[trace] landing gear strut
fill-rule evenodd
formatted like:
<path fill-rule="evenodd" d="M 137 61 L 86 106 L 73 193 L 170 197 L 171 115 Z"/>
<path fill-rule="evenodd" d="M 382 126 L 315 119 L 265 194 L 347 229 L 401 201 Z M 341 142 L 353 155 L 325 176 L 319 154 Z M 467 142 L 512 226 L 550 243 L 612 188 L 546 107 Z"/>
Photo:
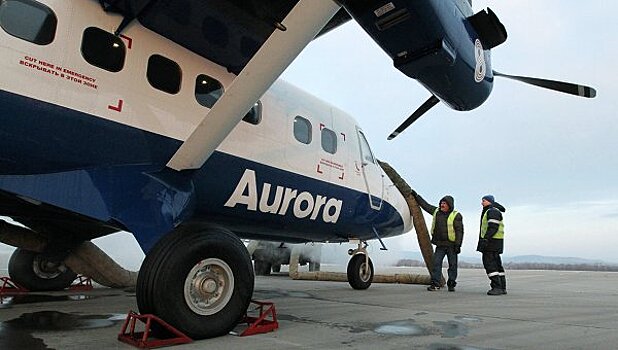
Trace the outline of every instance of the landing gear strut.
<path fill-rule="evenodd" d="M 361 290 L 369 288 L 372 282 L 374 274 L 374 270 L 372 262 L 368 255 L 368 253 L 366 249 L 367 245 L 365 242 L 359 242 L 357 249 L 349 249 L 348 254 L 352 256 L 347 267 L 347 276 L 349 284 L 352 288 Z"/>

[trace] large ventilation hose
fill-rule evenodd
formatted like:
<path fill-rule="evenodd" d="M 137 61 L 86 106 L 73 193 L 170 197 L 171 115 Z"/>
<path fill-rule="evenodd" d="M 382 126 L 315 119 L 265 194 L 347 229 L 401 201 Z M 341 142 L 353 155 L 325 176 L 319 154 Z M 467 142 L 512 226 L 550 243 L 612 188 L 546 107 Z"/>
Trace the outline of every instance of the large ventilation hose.
<path fill-rule="evenodd" d="M 379 161 L 380 165 L 406 200 L 411 214 L 418 241 L 425 264 L 429 272 L 431 271 L 433 249 L 430 240 L 428 229 L 420 207 L 411 193 L 411 188 L 388 163 Z M 299 254 L 292 252 L 290 259 L 290 267 L 289 274 L 291 278 L 303 280 L 340 281 L 347 281 L 347 273 L 326 272 L 324 271 L 314 272 L 298 272 L 299 258 Z M 373 283 L 396 283 L 419 284 L 430 284 L 431 280 L 430 275 L 408 274 L 396 274 L 392 275 L 374 275 Z"/>
<path fill-rule="evenodd" d="M 121 288 L 132 287 L 136 285 L 137 277 L 137 272 L 129 271 L 123 268 L 115 262 L 104 252 L 93 243 L 89 241 L 85 241 L 77 247 L 66 257 L 64 262 L 66 266 L 74 272 L 91 278 L 96 282 L 101 285 L 113 288 Z M 0 242 L 20 248 L 40 253 L 43 252 L 47 244 L 47 239 L 38 233 L 27 228 L 11 224 L 0 219 Z"/>
<path fill-rule="evenodd" d="M 408 205 L 411 214 L 419 245 L 424 261 L 429 273 L 431 274 L 432 261 L 433 255 L 433 249 L 428 229 L 423 215 L 422 210 L 411 193 L 411 188 L 401 176 L 387 163 L 382 161 L 378 161 L 382 168 L 404 197 Z M 441 276 L 441 281 L 443 285 L 445 281 L 443 276 Z"/>

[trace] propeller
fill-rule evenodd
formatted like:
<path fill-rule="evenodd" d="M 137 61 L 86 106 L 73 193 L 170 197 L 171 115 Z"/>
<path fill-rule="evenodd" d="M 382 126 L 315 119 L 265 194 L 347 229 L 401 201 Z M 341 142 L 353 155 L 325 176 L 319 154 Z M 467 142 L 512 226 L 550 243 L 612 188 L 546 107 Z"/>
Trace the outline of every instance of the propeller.
<path fill-rule="evenodd" d="M 592 98 L 596 97 L 596 91 L 594 88 L 582 85 L 571 83 L 552 80 L 503 74 L 494 70 L 493 75 L 497 77 L 501 77 L 515 80 L 539 87 L 548 89 L 581 97 Z M 420 117 L 439 102 L 439 99 L 434 95 L 433 95 L 426 101 L 413 113 L 394 131 L 386 139 L 391 140 L 396 137 Z"/>
<path fill-rule="evenodd" d="M 387 139 L 391 140 L 401 133 L 404 130 L 420 117 L 439 102 L 439 99 L 434 95 L 433 95 L 426 101 L 415 111 L 394 131 L 389 135 Z"/>
<path fill-rule="evenodd" d="M 596 95 L 596 89 L 586 86 L 577 84 L 558 81 L 543 79 L 528 77 L 510 75 L 501 73 L 494 70 L 493 73 L 494 76 L 507 78 L 530 84 L 536 86 L 556 91 L 574 95 L 589 98 L 594 98 Z"/>

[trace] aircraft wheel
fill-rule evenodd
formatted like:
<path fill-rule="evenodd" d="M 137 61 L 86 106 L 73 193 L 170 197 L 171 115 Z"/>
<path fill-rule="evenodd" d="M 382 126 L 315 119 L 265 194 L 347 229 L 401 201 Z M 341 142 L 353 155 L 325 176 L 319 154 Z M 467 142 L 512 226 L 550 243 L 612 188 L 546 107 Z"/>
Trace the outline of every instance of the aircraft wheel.
<path fill-rule="evenodd" d="M 357 289 L 367 289 L 371 284 L 373 279 L 374 271 L 373 265 L 371 260 L 372 259 L 368 258 L 368 266 L 367 266 L 364 254 L 355 254 L 350 260 L 348 264 L 347 271 L 347 275 L 348 281 L 352 288 Z"/>
<path fill-rule="evenodd" d="M 31 291 L 53 291 L 62 290 L 70 286 L 78 275 L 67 267 L 61 261 L 60 263 L 49 260 L 42 254 L 19 248 L 14 251 L 9 260 L 8 269 L 11 279 L 16 283 Z"/>
<path fill-rule="evenodd" d="M 198 228 L 182 227 L 167 235 L 159 241 L 147 255 L 140 269 L 137 282 L 137 303 L 141 314 L 150 313 L 155 314 L 193 339 L 209 338 L 224 335 L 234 328 L 245 314 L 250 302 L 254 286 L 254 276 L 250 257 L 243 243 L 229 231 L 216 227 Z"/>
<path fill-rule="evenodd" d="M 272 265 L 272 272 L 279 273 L 281 270 L 281 264 L 276 264 Z"/>

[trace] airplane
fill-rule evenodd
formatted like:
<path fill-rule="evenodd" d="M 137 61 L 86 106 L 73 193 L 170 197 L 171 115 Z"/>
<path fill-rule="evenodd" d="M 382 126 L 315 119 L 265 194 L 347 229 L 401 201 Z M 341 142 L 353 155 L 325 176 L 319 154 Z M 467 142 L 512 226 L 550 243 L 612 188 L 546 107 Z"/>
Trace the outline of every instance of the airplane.
<path fill-rule="evenodd" d="M 3 52 L 0 63 L 0 212 L 26 228 L 0 221 L 0 241 L 17 246 L 9 262 L 9 273 L 16 282 L 34 290 L 63 289 L 74 274 L 64 263 L 76 247 L 89 240 L 123 230 L 132 233 L 146 255 L 137 277 L 136 296 L 139 312 L 154 314 L 196 340 L 227 334 L 245 314 L 253 293 L 254 271 L 243 238 L 283 242 L 356 242 L 347 269 L 349 284 L 356 290 L 370 287 L 374 269 L 366 248 L 368 240 L 396 236 L 409 231 L 413 226 L 405 198 L 381 168 L 368 143 L 363 129 L 346 113 L 277 78 L 308 43 L 353 18 L 393 57 L 396 66 L 428 88 L 433 95 L 422 111 L 441 101 L 456 109 L 470 109 L 486 100 L 493 82 L 489 49 L 507 38 L 496 17 L 487 11 L 474 16 L 469 2 L 463 0 L 397 1 L 352 1 L 310 0 L 289 1 L 111 0 L 5 0 L 0 3 L 0 42 Z M 28 241 L 44 241 L 41 251 L 28 250 Z M 593 89 L 582 87 L 583 95 L 592 95 Z"/>

